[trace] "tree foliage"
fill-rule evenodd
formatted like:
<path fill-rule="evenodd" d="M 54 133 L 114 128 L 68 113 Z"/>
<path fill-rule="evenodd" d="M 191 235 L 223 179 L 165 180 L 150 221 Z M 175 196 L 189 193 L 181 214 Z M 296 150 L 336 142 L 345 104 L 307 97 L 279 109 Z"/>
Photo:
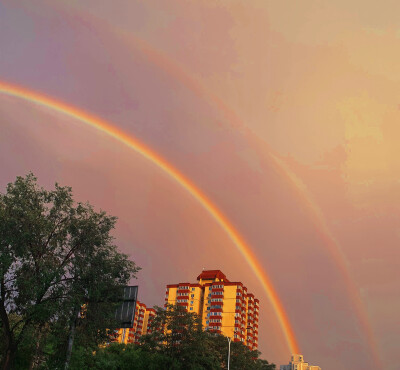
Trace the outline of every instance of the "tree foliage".
<path fill-rule="evenodd" d="M 194 313 L 188 313 L 184 307 L 168 305 L 165 310 L 156 306 L 156 315 L 150 326 L 151 333 L 141 337 L 141 349 L 151 352 L 162 354 L 170 358 L 177 359 L 182 369 L 225 369 L 227 365 L 228 349 L 228 342 L 227 337 L 209 332 L 203 330 L 200 316 Z M 240 342 L 231 342 L 231 356 L 230 369 L 247 370 L 264 369 L 266 370 L 275 369 L 275 365 L 259 359 L 260 352 L 255 350 L 250 350 Z"/>
<path fill-rule="evenodd" d="M 150 326 L 151 333 L 142 336 L 139 345 L 127 345 L 115 344 L 90 352 L 82 348 L 75 352 L 71 363 L 73 369 L 133 370 L 137 369 L 146 370 L 217 370 L 227 369 L 228 343 L 227 338 L 221 335 L 217 335 L 202 330 L 200 317 L 194 313 L 189 313 L 182 307 L 169 305 L 166 310 L 156 307 L 156 315 Z M 276 365 L 267 363 L 268 361 L 259 359 L 260 352 L 250 350 L 240 342 L 231 342 L 231 355 L 230 370 L 274 370 Z"/>
<path fill-rule="evenodd" d="M 76 323 L 76 316 L 85 304 L 85 318 L 77 329 L 77 338 L 83 344 L 94 346 L 104 341 L 107 335 L 107 328 L 111 329 L 115 327 L 114 316 L 115 304 L 122 295 L 122 289 L 136 273 L 138 269 L 133 262 L 128 260 L 127 256 L 118 252 L 111 234 L 117 218 L 109 216 L 104 211 L 96 212 L 90 204 L 74 203 L 71 188 L 56 184 L 54 190 L 48 191 L 38 186 L 37 180 L 32 173 L 24 177 L 18 177 L 15 182 L 8 185 L 6 193 L 0 195 L 0 311 L 2 343 L 0 347 L 2 368 L 10 368 L 14 361 L 27 357 L 26 348 L 32 356 L 26 360 L 32 368 L 41 356 L 52 354 L 59 360 L 63 357 L 70 327 Z"/>
<path fill-rule="evenodd" d="M 71 369 L 76 370 L 90 369 L 107 370 L 160 370 L 165 369 L 178 370 L 183 369 L 177 360 L 157 352 L 146 351 L 139 347 L 132 344 L 125 345 L 114 343 L 107 347 L 98 349 L 96 352 L 90 351 L 83 347 L 78 348 L 73 355 L 71 363 Z"/>

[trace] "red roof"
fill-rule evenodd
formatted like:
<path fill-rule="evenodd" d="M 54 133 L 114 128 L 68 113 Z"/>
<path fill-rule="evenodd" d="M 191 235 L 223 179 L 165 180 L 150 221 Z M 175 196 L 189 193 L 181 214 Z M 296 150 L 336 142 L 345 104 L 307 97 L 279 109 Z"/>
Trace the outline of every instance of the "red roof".
<path fill-rule="evenodd" d="M 229 281 L 223 273 L 219 270 L 203 270 L 201 274 L 197 277 L 197 280 L 201 280 L 199 279 L 206 280 L 215 280 L 217 279 L 229 282 Z"/>

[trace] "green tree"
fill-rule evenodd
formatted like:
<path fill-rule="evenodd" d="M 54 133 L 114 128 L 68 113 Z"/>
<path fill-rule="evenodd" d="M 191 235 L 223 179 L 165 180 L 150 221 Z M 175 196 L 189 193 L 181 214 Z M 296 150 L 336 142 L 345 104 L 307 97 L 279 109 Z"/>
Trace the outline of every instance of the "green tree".
<path fill-rule="evenodd" d="M 185 308 L 179 306 L 167 305 L 166 310 L 156 306 L 156 315 L 150 326 L 151 333 L 141 337 L 141 348 L 145 351 L 162 354 L 170 358 L 177 360 L 183 369 L 227 369 L 228 345 L 227 337 L 209 332 L 202 329 L 201 317 L 193 313 L 187 312 Z M 276 365 L 267 363 L 268 361 L 259 359 L 260 351 L 252 351 L 240 342 L 231 342 L 231 356 L 230 369 L 235 370 L 274 370 Z"/>
<path fill-rule="evenodd" d="M 275 369 L 275 364 L 269 364 L 268 360 L 263 360 L 258 357 L 262 354 L 257 350 L 251 350 L 241 342 L 231 342 L 230 361 L 230 370 L 271 370 Z M 220 335 L 210 334 L 210 344 L 219 355 L 221 362 L 221 369 L 227 369 L 228 345 L 228 341 L 227 337 Z"/>
<path fill-rule="evenodd" d="M 112 344 L 104 348 L 99 349 L 94 353 L 81 346 L 72 356 L 71 365 L 72 370 L 94 369 L 105 370 L 160 370 L 164 369 L 177 370 L 183 369 L 178 361 L 157 352 L 148 352 L 137 346 L 130 344 L 126 345 L 120 344 Z"/>
<path fill-rule="evenodd" d="M 141 344 L 143 349 L 147 351 L 160 353 L 170 358 L 178 360 L 183 369 L 219 369 L 219 360 L 218 355 L 209 345 L 209 335 L 202 328 L 201 317 L 193 313 L 188 313 L 185 308 L 179 306 L 168 305 L 165 310 L 159 307 L 155 307 L 157 313 L 150 326 L 151 333 L 141 337 Z"/>
<path fill-rule="evenodd" d="M 8 185 L 6 193 L 0 195 L 0 311 L 2 342 L 1 364 L 3 369 L 10 369 L 20 358 L 27 357 L 26 348 L 32 356 L 28 361 L 31 368 L 40 361 L 40 357 L 55 353 L 59 362 L 65 361 L 66 356 L 76 332 L 77 338 L 83 343 L 97 345 L 107 338 L 107 330 L 115 327 L 114 316 L 115 306 L 122 295 L 122 289 L 139 269 L 126 255 L 119 253 L 110 232 L 115 228 L 116 218 L 109 216 L 104 211 L 96 212 L 90 204 L 74 203 L 71 188 L 56 185 L 54 190 L 48 191 L 38 186 L 37 180 L 32 173 L 24 177 L 18 177 L 15 182 Z M 85 320 L 77 319 L 84 304 Z"/>

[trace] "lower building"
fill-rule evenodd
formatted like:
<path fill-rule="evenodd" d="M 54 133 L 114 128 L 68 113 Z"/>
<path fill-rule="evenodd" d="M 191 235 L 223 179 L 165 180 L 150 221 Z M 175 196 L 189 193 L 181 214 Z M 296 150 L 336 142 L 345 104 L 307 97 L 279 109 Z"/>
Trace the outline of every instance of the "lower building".
<path fill-rule="evenodd" d="M 150 326 L 151 322 L 155 315 L 155 310 L 152 308 L 147 308 L 145 304 L 138 301 L 136 303 L 134 319 L 132 328 L 121 328 L 116 330 L 114 337 L 114 342 L 127 344 L 132 343 L 138 344 L 140 336 L 145 334 L 150 333 Z"/>
<path fill-rule="evenodd" d="M 196 313 L 202 317 L 203 327 L 207 330 L 222 334 L 244 344 L 250 349 L 257 349 L 258 345 L 258 329 L 259 301 L 253 294 L 249 293 L 247 289 L 242 282 L 230 282 L 220 270 L 204 270 L 197 278 L 198 283 L 191 283 L 187 282 L 167 285 L 166 290 L 165 304 L 179 305 L 185 307 L 188 312 Z"/>
<path fill-rule="evenodd" d="M 302 355 L 296 354 L 291 355 L 291 360 L 288 365 L 282 365 L 280 366 L 280 370 L 320 370 L 322 369 L 318 366 L 310 365 L 306 362 L 304 362 L 304 359 Z"/>

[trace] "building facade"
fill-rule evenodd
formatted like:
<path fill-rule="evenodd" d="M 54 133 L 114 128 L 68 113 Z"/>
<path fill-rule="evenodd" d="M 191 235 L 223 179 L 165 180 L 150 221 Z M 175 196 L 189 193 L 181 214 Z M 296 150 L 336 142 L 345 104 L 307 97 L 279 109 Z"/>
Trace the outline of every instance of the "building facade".
<path fill-rule="evenodd" d="M 288 365 L 282 365 L 280 366 L 280 370 L 320 370 L 322 369 L 318 366 L 310 365 L 306 362 L 304 362 L 304 359 L 302 355 L 296 354 L 291 355 L 291 360 Z"/>
<path fill-rule="evenodd" d="M 167 285 L 166 291 L 165 304 L 179 305 L 185 307 L 188 312 L 192 312 L 201 316 L 203 325 L 205 329 L 230 337 L 234 341 L 241 342 L 246 345 L 249 349 L 258 349 L 258 331 L 259 301 L 253 294 L 249 293 L 242 282 L 230 282 L 220 270 L 204 270 L 197 278 L 198 283 L 183 283 Z"/>
<path fill-rule="evenodd" d="M 120 343 L 126 344 L 133 343 L 138 344 L 140 336 L 145 334 L 150 333 L 150 326 L 151 322 L 155 315 L 155 310 L 152 308 L 147 308 L 145 304 L 137 300 L 135 311 L 134 319 L 132 328 L 120 328 L 115 331 L 115 337 L 114 341 Z"/>

